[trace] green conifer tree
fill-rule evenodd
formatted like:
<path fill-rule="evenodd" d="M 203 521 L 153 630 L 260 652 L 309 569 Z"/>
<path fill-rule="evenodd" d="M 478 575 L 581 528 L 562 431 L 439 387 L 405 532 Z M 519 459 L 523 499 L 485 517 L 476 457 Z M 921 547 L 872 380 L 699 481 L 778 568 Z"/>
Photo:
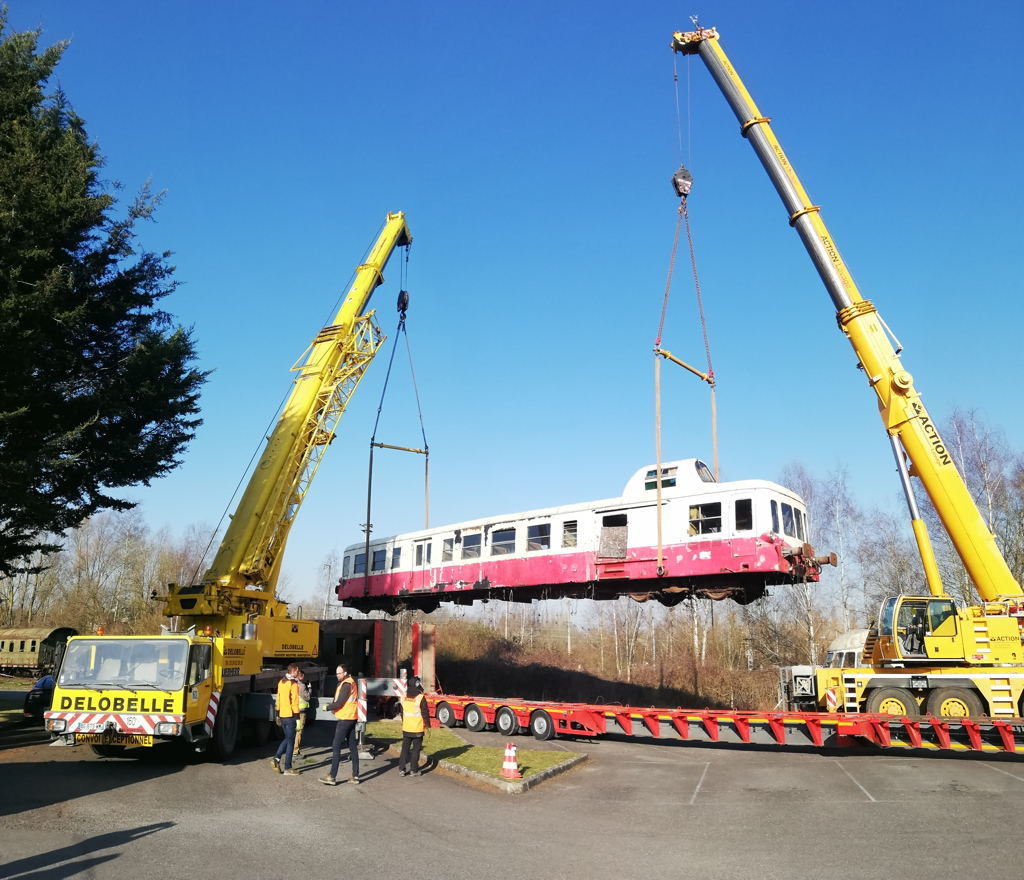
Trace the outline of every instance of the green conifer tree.
<path fill-rule="evenodd" d="M 151 216 L 163 194 L 152 195 L 147 184 L 127 210 L 117 211 L 116 184 L 105 184 L 98 175 L 105 162 L 95 143 L 88 139 L 83 122 L 59 89 L 48 95 L 43 90 L 68 44 L 63 42 L 36 53 L 40 30 L 7 33 L 7 6 L 0 8 L 0 576 L 18 571 L 33 550 L 57 550 L 52 537 L 75 527 L 101 508 L 123 510 L 134 506 L 117 495 L 117 490 L 148 482 L 174 468 L 198 425 L 198 393 L 207 375 L 197 369 L 193 335 L 156 306 L 176 288 L 169 252 L 156 254 L 137 247 L 135 223 Z"/>

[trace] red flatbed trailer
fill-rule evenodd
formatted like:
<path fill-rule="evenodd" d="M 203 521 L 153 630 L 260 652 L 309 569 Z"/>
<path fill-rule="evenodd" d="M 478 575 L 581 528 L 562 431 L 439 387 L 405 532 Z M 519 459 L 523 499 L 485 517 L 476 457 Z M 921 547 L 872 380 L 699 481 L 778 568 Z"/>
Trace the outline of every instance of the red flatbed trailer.
<path fill-rule="evenodd" d="M 854 745 L 855 738 L 883 748 L 923 748 L 943 751 L 1016 753 L 1019 745 L 1024 747 L 1024 719 L 897 717 L 891 715 L 800 712 L 756 712 L 728 710 L 638 707 L 603 704 L 565 703 L 427 693 L 432 718 L 449 728 L 461 724 L 476 732 L 490 725 L 507 737 L 526 730 L 542 741 L 556 736 L 593 737 L 615 732 L 629 736 L 675 737 L 688 741 L 694 733 L 704 741 L 809 746 L 828 748 Z"/>

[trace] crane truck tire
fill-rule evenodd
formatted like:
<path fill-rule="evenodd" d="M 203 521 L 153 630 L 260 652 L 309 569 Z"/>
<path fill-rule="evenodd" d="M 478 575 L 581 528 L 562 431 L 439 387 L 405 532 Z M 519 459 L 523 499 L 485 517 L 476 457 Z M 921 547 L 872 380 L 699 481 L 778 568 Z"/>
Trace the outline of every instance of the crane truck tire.
<path fill-rule="evenodd" d="M 552 739 L 555 733 L 555 727 L 552 719 L 549 713 L 541 708 L 532 713 L 530 719 L 529 728 L 530 732 L 537 740 L 544 741 Z"/>
<path fill-rule="evenodd" d="M 513 736 L 519 733 L 519 725 L 518 720 L 513 710 L 508 707 L 502 707 L 497 710 L 494 723 L 496 730 L 504 736 Z"/>
<path fill-rule="evenodd" d="M 465 710 L 463 720 L 466 728 L 472 732 L 479 732 L 484 730 L 487 724 L 485 716 L 482 710 L 474 704 L 469 704 Z"/>
<path fill-rule="evenodd" d="M 436 705 L 435 713 L 435 717 L 439 724 L 449 728 L 456 727 L 456 719 L 453 711 L 450 705 L 446 702 L 442 702 Z"/>
<path fill-rule="evenodd" d="M 886 687 L 872 690 L 867 698 L 865 711 L 869 713 L 884 714 L 905 717 L 917 717 L 921 714 L 919 707 L 912 693 L 907 689 L 895 687 Z"/>
<path fill-rule="evenodd" d="M 237 699 L 234 694 L 223 696 L 220 702 L 210 746 L 210 753 L 213 758 L 222 761 L 227 761 L 234 751 L 237 741 L 239 729 L 239 716 Z"/>
<path fill-rule="evenodd" d="M 928 713 L 937 717 L 969 717 L 985 715 L 984 707 L 981 698 L 973 691 L 962 688 L 939 688 L 930 692 L 927 699 L 926 708 Z"/>

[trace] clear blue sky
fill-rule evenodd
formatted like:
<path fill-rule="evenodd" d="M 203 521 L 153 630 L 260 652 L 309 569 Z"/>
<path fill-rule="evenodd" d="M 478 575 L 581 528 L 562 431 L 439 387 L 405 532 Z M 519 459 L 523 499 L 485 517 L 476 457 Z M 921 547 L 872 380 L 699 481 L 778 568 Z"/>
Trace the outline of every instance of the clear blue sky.
<path fill-rule="evenodd" d="M 653 460 L 653 344 L 678 206 L 668 181 L 677 163 L 671 32 L 690 28 L 689 14 L 714 27 L 816 203 L 861 287 L 905 346 L 904 360 L 933 415 L 943 419 L 954 407 L 977 408 L 1019 448 L 1024 444 L 1021 248 L 1024 5 L 1018 3 L 888 2 L 518 3 L 95 3 L 10 0 L 11 26 L 44 28 L 43 43 L 73 37 L 57 77 L 129 195 L 148 177 L 169 196 L 143 239 L 153 250 L 172 249 L 182 287 L 166 304 L 197 336 L 203 367 L 215 370 L 202 396 L 204 425 L 175 474 L 133 493 L 153 528 L 217 520 L 290 380 L 288 369 L 319 329 L 388 210 L 405 210 L 412 233 L 409 327 L 430 447 L 432 524 L 617 495 L 632 472 Z M 720 452 L 724 478 L 775 478 L 786 464 L 798 461 L 820 475 L 845 462 L 862 502 L 890 505 L 899 488 L 873 397 L 834 321 L 832 306 L 761 167 L 700 61 L 679 59 L 684 148 L 697 182 L 689 202 L 718 388 Z M 310 593 L 326 553 L 356 540 L 365 515 L 367 446 L 386 366 L 380 358 L 357 393 L 294 527 L 284 564 L 292 597 Z M 711 456 L 707 389 L 677 369 L 663 371 L 664 457 Z M 377 454 L 374 521 L 379 536 L 422 525 L 422 461 L 396 453 Z M 686 252 L 681 249 L 663 344 L 691 363 L 702 363 L 703 347 Z M 418 446 L 419 432 L 407 369 L 400 361 L 378 438 Z M 398 274 L 394 264 L 374 302 L 391 336 Z"/>

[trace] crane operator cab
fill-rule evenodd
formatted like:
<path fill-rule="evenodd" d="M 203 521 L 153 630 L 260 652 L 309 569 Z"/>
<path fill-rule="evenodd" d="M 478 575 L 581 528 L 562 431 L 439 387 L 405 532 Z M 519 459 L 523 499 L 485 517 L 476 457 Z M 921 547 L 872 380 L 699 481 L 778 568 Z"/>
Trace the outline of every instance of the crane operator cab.
<path fill-rule="evenodd" d="M 890 660 L 916 660 L 962 658 L 964 653 L 957 637 L 957 613 L 954 601 L 948 597 L 929 598 L 919 597 L 889 597 L 883 604 L 880 616 L 879 640 L 883 658 Z"/>

